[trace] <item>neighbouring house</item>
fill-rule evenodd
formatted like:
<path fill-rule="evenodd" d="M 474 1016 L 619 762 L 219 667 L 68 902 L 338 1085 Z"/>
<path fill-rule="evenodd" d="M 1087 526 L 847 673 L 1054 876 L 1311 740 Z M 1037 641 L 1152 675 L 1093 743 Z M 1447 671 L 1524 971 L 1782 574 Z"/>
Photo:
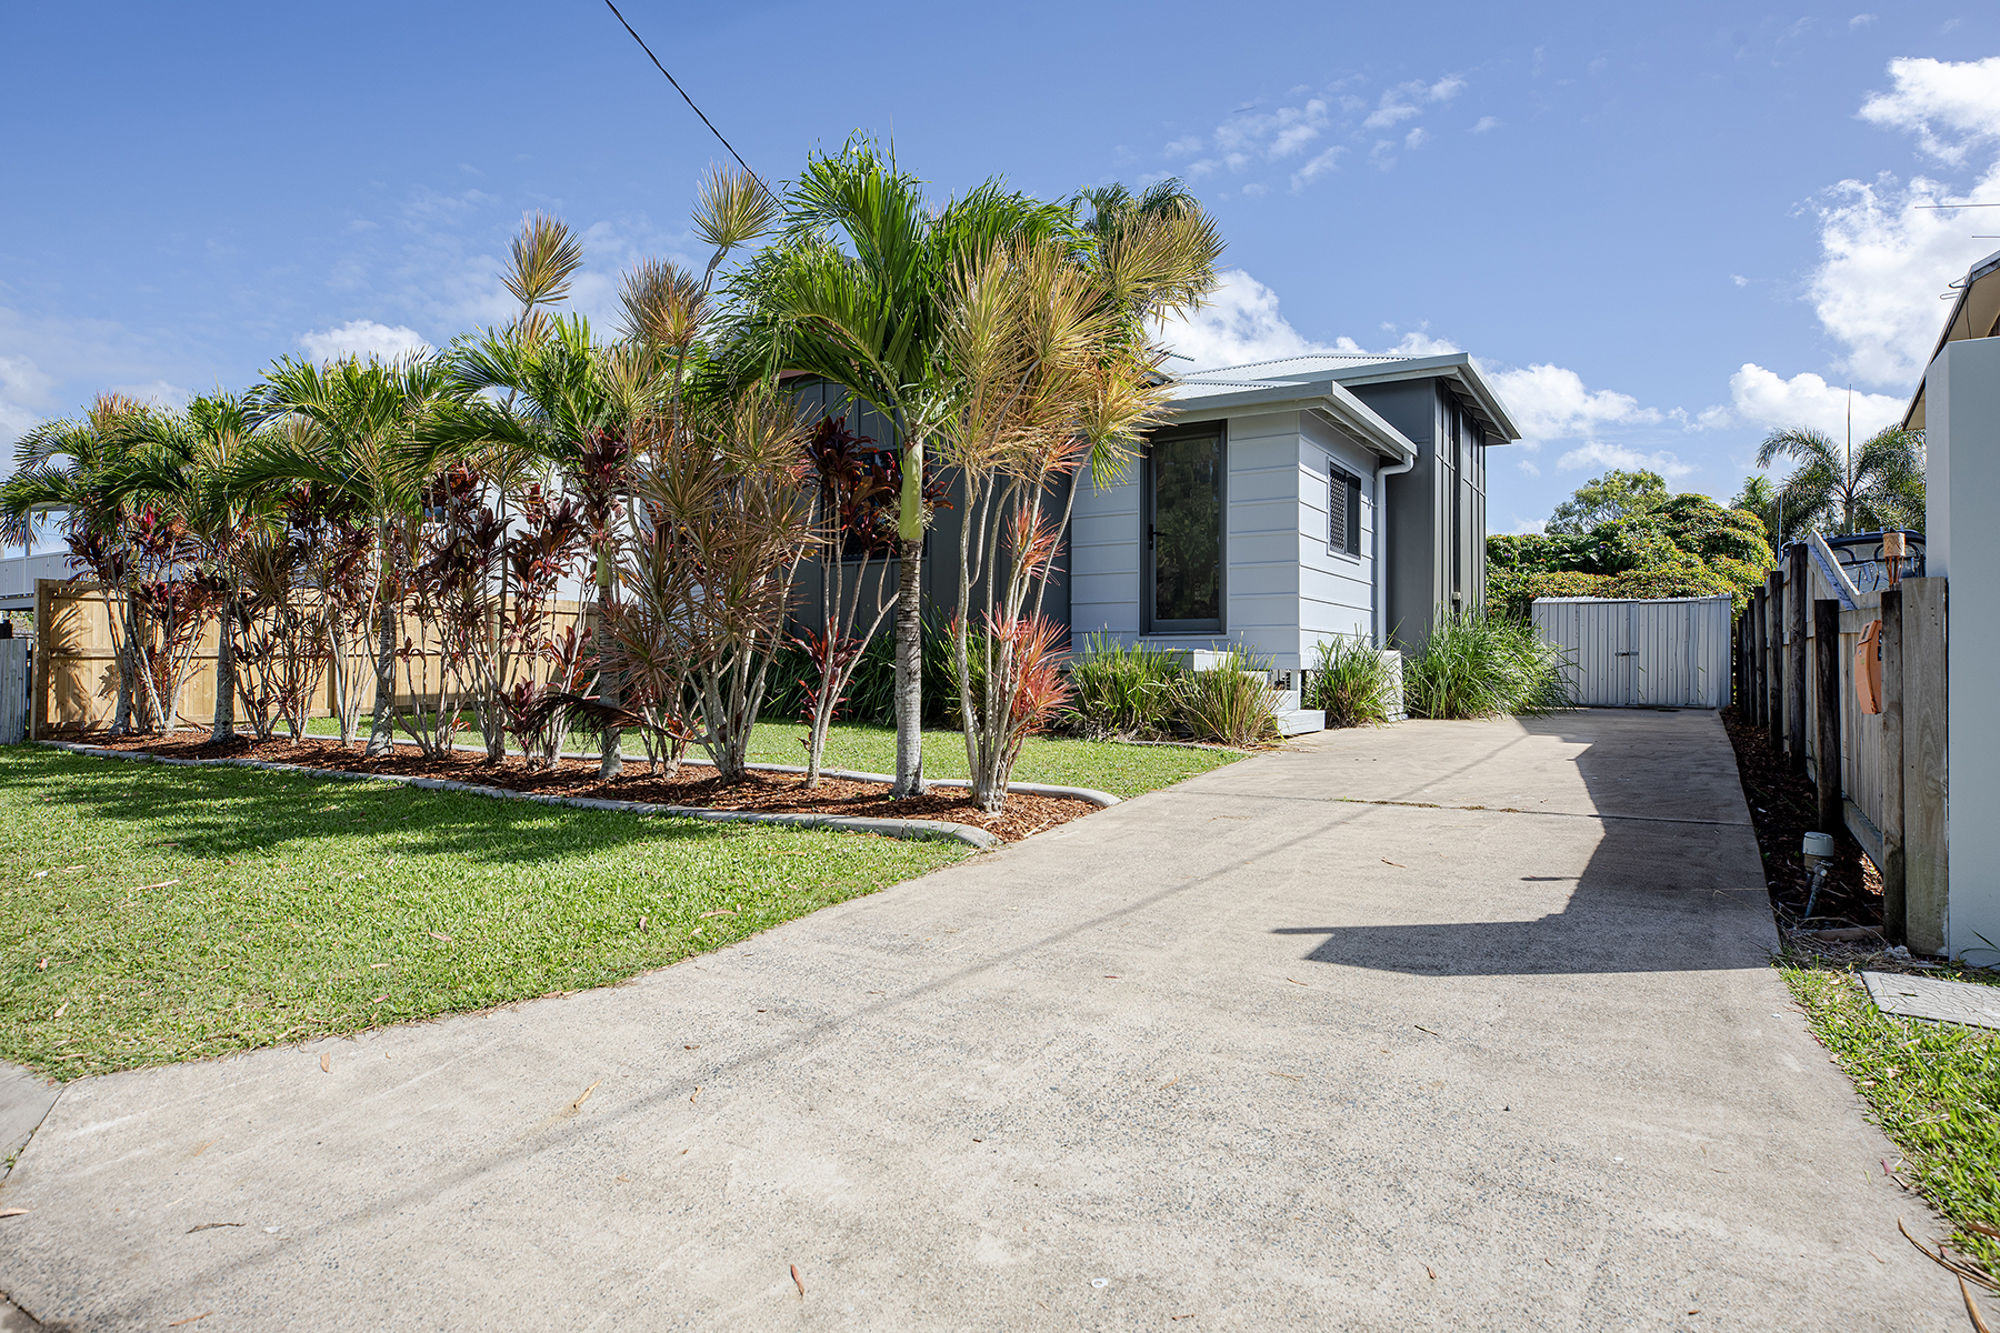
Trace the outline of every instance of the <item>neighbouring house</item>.
<path fill-rule="evenodd" d="M 1091 634 L 1178 648 L 1243 645 L 1283 674 L 1309 668 L 1319 642 L 1350 635 L 1386 647 L 1415 648 L 1439 616 L 1482 605 L 1485 582 L 1487 449 L 1520 439 L 1519 430 L 1467 354 L 1420 357 L 1326 354 L 1178 373 L 1171 423 L 1153 433 L 1117 478 L 1080 477 L 1071 522 L 1044 610 L 1070 626 L 1075 644 Z M 955 602 L 958 512 L 939 510 L 926 546 L 924 590 L 937 607 Z M 847 417 L 850 429 L 888 445 L 894 432 L 873 409 L 851 407 L 833 385 L 801 380 L 795 388 L 810 411 Z M 799 593 L 802 618 L 816 621 L 818 571 L 807 569 Z"/>

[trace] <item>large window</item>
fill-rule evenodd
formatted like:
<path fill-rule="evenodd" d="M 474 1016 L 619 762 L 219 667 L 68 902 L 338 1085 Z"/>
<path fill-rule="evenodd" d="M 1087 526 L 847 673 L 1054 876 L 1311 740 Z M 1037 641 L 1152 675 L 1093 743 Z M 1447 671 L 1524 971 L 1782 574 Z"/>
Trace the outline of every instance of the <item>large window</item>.
<path fill-rule="evenodd" d="M 1162 632 L 1222 632 L 1223 618 L 1225 442 L 1220 425 L 1154 437 L 1146 456 L 1143 521 L 1146 552 L 1146 630 Z"/>
<path fill-rule="evenodd" d="M 1330 551 L 1355 556 L 1360 555 L 1362 520 L 1362 485 L 1359 477 L 1329 462 L 1328 511 L 1328 547 Z"/>

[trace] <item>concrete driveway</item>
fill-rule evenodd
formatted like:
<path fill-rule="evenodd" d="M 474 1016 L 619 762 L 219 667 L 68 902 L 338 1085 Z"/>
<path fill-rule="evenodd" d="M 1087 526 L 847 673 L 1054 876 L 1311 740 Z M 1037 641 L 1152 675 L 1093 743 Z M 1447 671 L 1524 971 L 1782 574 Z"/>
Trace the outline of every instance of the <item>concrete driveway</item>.
<path fill-rule="evenodd" d="M 0 1286 L 34 1317 L 75 1327 L 312 1328 L 949 1327 L 1962 1328 L 1956 1288 L 1896 1234 L 1899 1213 L 1922 1235 L 1937 1224 L 1881 1175 L 1889 1151 L 1765 964 L 1774 936 L 1729 746 L 1714 714 L 1584 712 L 1543 721 L 1406 725 L 1316 737 L 618 988 L 299 1048 L 88 1080 L 66 1090 L 3 1187 Z"/>

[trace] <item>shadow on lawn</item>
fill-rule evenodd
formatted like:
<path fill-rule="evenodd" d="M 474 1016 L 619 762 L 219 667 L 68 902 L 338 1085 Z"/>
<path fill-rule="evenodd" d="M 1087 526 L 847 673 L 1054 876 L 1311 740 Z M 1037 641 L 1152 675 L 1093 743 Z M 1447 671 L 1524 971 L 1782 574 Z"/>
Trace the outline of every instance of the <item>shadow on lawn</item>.
<path fill-rule="evenodd" d="M 692 820 L 644 817 L 376 783 L 224 767 L 196 769 L 87 757 L 24 747 L 4 756 L 7 777 L 28 797 L 45 796 L 83 814 L 158 828 L 156 844 L 199 855 L 228 856 L 336 834 L 389 836 L 407 853 L 452 855 L 479 862 L 519 862 L 552 859 L 634 843 L 710 841 L 757 836 L 753 830 Z"/>

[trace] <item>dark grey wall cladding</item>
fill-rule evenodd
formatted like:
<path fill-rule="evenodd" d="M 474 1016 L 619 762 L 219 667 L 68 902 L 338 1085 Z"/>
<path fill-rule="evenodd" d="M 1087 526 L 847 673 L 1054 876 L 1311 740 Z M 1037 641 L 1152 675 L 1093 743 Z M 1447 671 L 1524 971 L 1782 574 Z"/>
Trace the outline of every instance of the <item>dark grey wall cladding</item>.
<path fill-rule="evenodd" d="M 963 486 L 954 478 L 948 487 L 947 508 L 937 509 L 927 535 L 923 579 L 927 615 L 947 619 L 957 604 L 958 545 L 966 511 Z M 895 445 L 899 438 L 892 422 L 873 407 L 852 402 L 844 390 L 818 378 L 794 380 L 790 386 L 803 411 L 819 416 L 846 417 L 849 429 L 882 445 Z M 793 611 L 795 625 L 820 628 L 822 599 L 820 564 L 817 559 L 807 561 L 800 570 Z M 1043 614 L 1066 627 L 1070 616 L 1068 535 L 1066 531 L 1043 600 Z M 870 562 L 870 581 L 886 577 L 892 590 L 899 576 L 898 561 L 878 559 Z M 1048 499 L 1046 512 L 1059 519 L 1069 491 L 1067 482 Z M 983 585 L 975 590 L 974 605 L 980 604 Z"/>

